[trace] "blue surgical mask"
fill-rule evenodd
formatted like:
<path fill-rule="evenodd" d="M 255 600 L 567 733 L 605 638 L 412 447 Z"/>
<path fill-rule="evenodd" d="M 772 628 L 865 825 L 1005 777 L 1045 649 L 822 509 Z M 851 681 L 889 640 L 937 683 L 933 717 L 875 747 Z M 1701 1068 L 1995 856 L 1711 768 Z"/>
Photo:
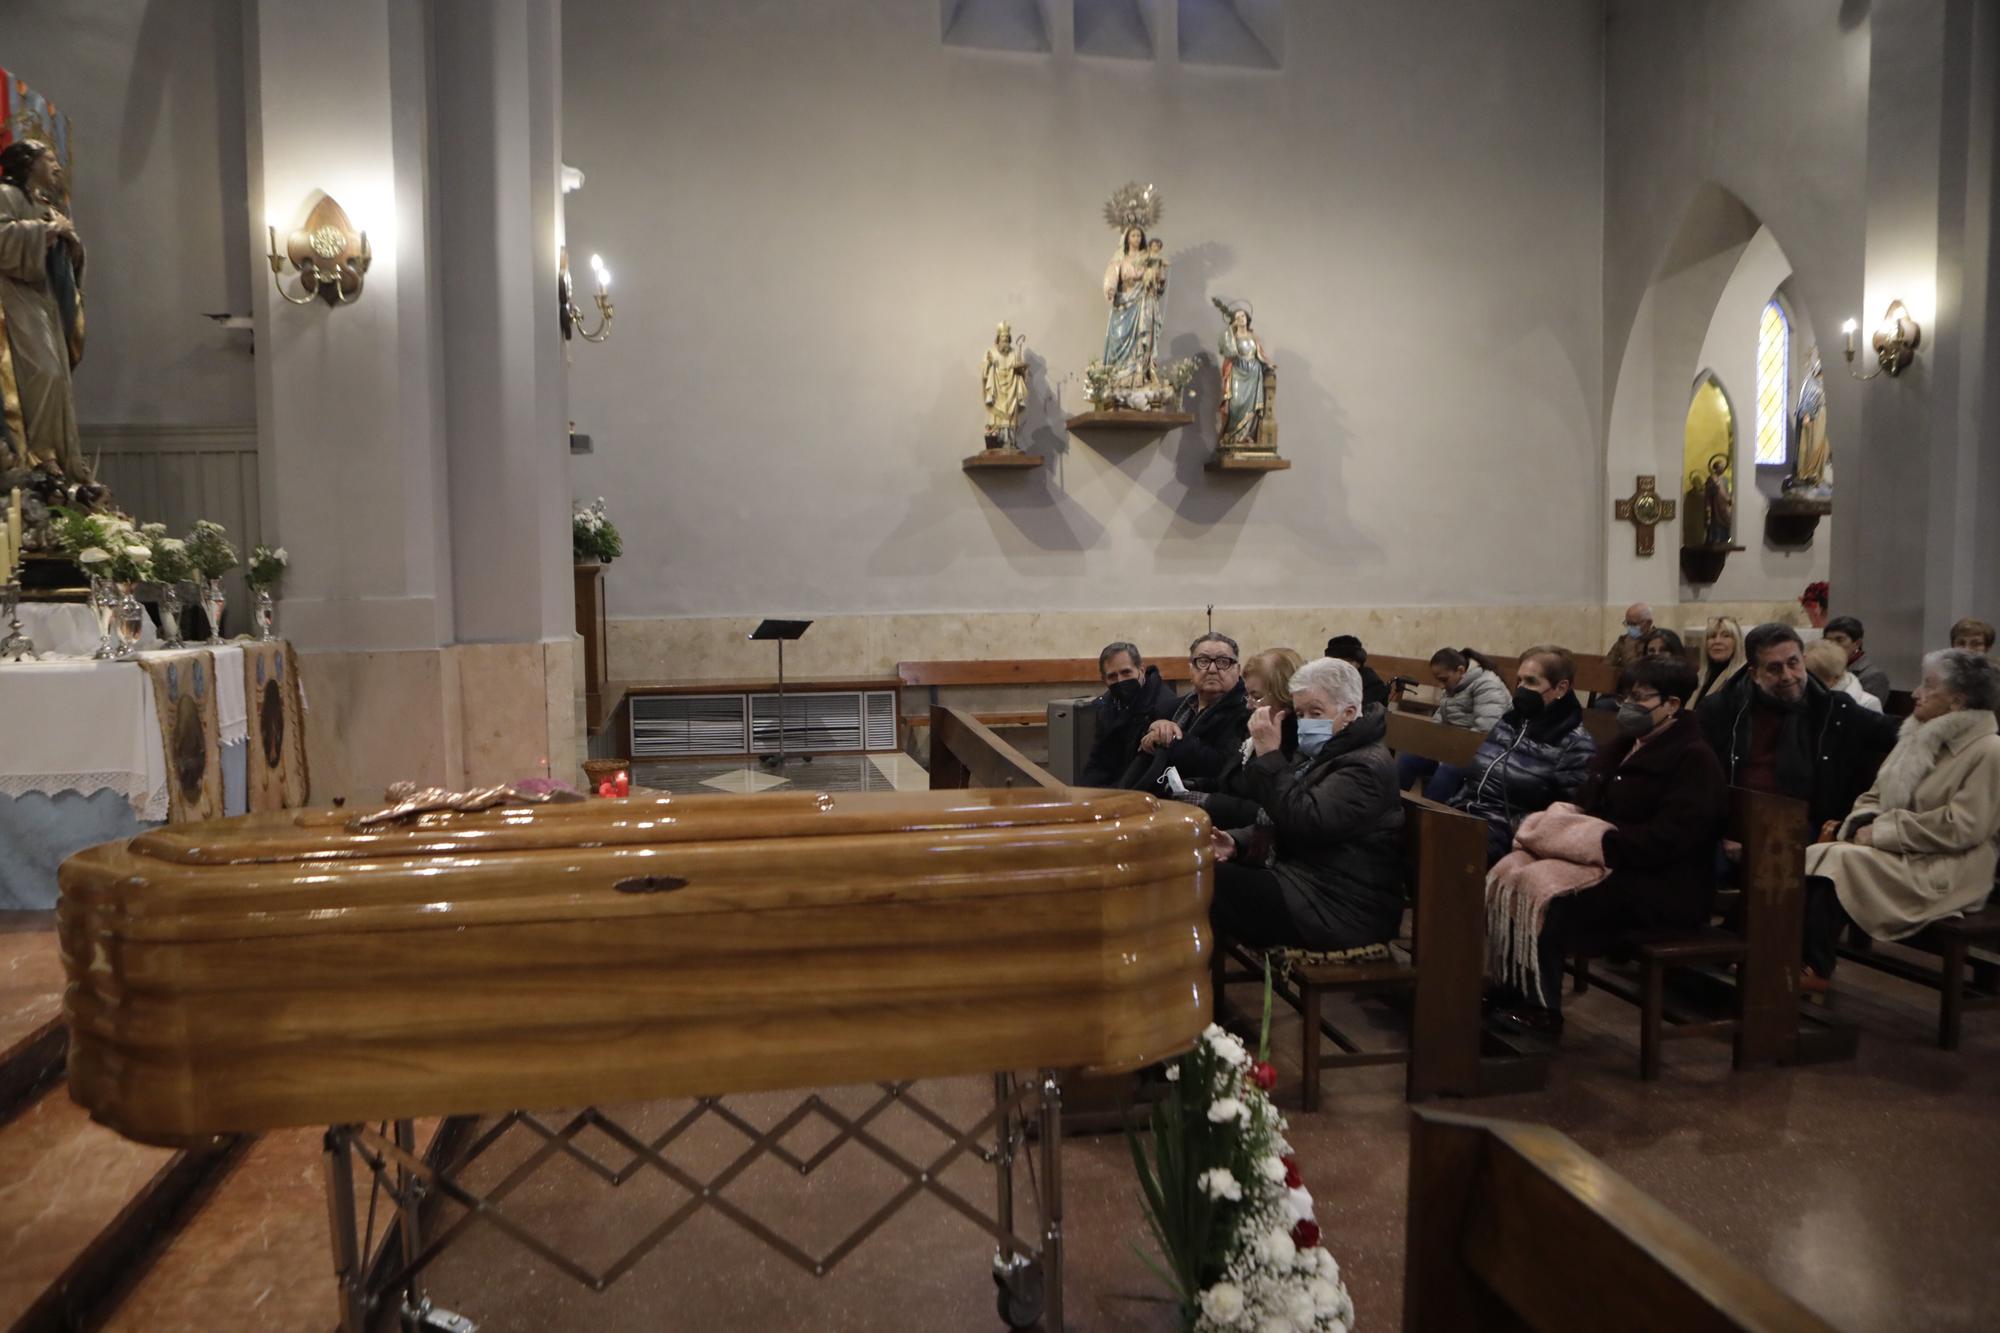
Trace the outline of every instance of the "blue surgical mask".
<path fill-rule="evenodd" d="M 1637 639 L 1641 637 L 1642 633 L 1642 626 L 1636 625 L 1629 625 L 1625 627 L 1626 638 Z"/>
<path fill-rule="evenodd" d="M 1314 756 L 1335 734 L 1334 720 L 1326 718 L 1302 718 L 1297 721 L 1298 748 L 1301 753 L 1309 757 Z"/>

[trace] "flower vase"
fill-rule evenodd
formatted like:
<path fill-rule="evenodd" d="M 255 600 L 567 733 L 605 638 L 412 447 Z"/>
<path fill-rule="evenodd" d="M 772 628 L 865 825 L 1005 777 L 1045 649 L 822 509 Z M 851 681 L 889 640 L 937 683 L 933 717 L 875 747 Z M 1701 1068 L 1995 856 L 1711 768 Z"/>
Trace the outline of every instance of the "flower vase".
<path fill-rule="evenodd" d="M 136 595 L 137 583 L 123 582 L 117 585 L 115 623 L 118 645 L 113 655 L 119 659 L 128 659 L 137 652 L 146 620 L 146 610 Z"/>
<path fill-rule="evenodd" d="M 255 594 L 255 618 L 258 628 L 258 639 L 262 642 L 271 642 L 276 640 L 275 627 L 275 605 L 271 592 L 266 589 L 258 589 Z"/>
<path fill-rule="evenodd" d="M 115 587 L 109 579 L 99 576 L 92 576 L 90 586 L 90 604 L 99 632 L 99 642 L 91 660 L 103 660 L 111 658 L 114 653 L 112 634 L 116 615 L 117 597 Z"/>
<path fill-rule="evenodd" d="M 200 591 L 200 601 L 209 625 L 209 643 L 219 643 L 223 641 L 222 627 L 226 604 L 226 595 L 220 578 L 208 578 Z"/>
<path fill-rule="evenodd" d="M 162 646 L 169 649 L 176 649 L 183 646 L 181 619 L 182 613 L 182 593 L 180 584 L 171 582 L 161 584 L 159 608 L 162 631 Z"/>

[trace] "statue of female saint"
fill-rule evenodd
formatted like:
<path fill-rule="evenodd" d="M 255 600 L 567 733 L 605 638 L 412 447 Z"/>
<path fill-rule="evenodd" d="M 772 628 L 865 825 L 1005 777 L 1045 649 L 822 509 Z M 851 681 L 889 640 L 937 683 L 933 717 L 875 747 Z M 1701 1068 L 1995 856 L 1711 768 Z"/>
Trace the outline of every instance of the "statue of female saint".
<path fill-rule="evenodd" d="M 1102 290 L 1110 306 L 1101 361 L 1110 368 L 1112 388 L 1137 387 L 1152 384 L 1157 378 L 1154 347 L 1164 295 L 1164 265 L 1148 263 L 1148 239 L 1144 227 L 1134 224 L 1124 230 L 1119 251 L 1106 268 Z"/>
<path fill-rule="evenodd" d="M 1026 403 L 1027 373 L 1024 338 L 1016 338 L 1007 322 L 997 325 L 995 343 L 984 352 L 981 376 L 983 399 L 986 410 L 985 438 L 988 448 L 1018 448 L 1018 426 Z"/>
<path fill-rule="evenodd" d="M 1830 494 L 1832 483 L 1830 448 L 1826 424 L 1827 411 L 1822 367 L 1818 350 L 1814 348 L 1810 356 L 1795 415 L 1797 424 L 1797 458 L 1795 472 L 1785 485 L 1787 491 L 1801 491 L 1818 498 Z"/>
<path fill-rule="evenodd" d="M 1218 411 L 1218 446 L 1225 450 L 1275 448 L 1276 439 L 1274 416 L 1275 370 L 1252 326 L 1252 314 L 1247 302 L 1229 306 L 1216 299 L 1214 303 L 1229 322 L 1219 342 L 1222 393 Z"/>
<path fill-rule="evenodd" d="M 4 451 L 17 465 L 53 468 L 73 482 L 88 482 L 91 476 L 81 450 L 71 373 L 83 350 L 82 276 L 85 250 L 65 209 L 64 170 L 54 150 L 39 140 L 21 139 L 0 150 L 0 354 L 0 399 L 4 399 Z"/>
<path fill-rule="evenodd" d="M 1708 475 L 1702 485 L 1705 519 L 1705 536 L 1707 543 L 1713 546 L 1726 546 L 1733 540 L 1733 500 L 1729 470 L 1729 461 L 1724 455 L 1715 455 L 1708 462 Z"/>

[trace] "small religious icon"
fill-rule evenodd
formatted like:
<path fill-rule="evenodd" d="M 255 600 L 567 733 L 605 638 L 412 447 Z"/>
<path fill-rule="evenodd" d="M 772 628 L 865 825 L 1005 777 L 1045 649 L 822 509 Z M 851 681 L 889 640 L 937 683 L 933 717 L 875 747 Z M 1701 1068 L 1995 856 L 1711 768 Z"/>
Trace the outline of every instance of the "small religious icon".
<path fill-rule="evenodd" d="M 1708 460 L 1707 475 L 1702 481 L 1701 490 L 1704 508 L 1706 542 L 1711 545 L 1728 545 L 1733 537 L 1733 510 L 1732 479 L 1729 474 L 1729 459 L 1724 455 L 1715 455 Z"/>
<path fill-rule="evenodd" d="M 984 434 L 988 449 L 1005 448 L 1018 449 L 1018 426 L 1026 404 L 1028 367 L 1025 357 L 1025 339 L 1014 334 L 1006 321 L 998 323 L 994 344 L 984 352 L 981 381 L 986 417 Z"/>
<path fill-rule="evenodd" d="M 1227 323 L 1219 342 L 1222 392 L 1218 410 L 1218 447 L 1225 452 L 1247 450 L 1275 452 L 1277 440 L 1275 416 L 1276 370 L 1253 327 L 1253 312 L 1248 302 L 1229 304 L 1210 298 Z"/>
<path fill-rule="evenodd" d="M 0 149 L 0 354 L 0 399 L 4 399 L 4 444 L 0 456 L 15 467 L 48 469 L 73 483 L 89 483 L 93 476 L 82 452 L 71 375 L 83 352 L 84 316 L 82 281 L 86 253 L 68 211 L 67 173 L 56 149 L 39 139 L 21 138 Z"/>
<path fill-rule="evenodd" d="M 1831 499 L 1833 487 L 1830 442 L 1827 431 L 1827 408 L 1822 365 L 1817 347 L 1810 354 L 1794 417 L 1797 434 L 1796 468 L 1783 484 L 1783 492 L 1813 499 Z"/>
<path fill-rule="evenodd" d="M 1656 488 L 1656 476 L 1639 474 L 1636 479 L 1635 492 L 1631 497 L 1615 500 L 1614 513 L 1616 520 L 1633 522 L 1635 530 L 1635 554 L 1644 557 L 1653 555 L 1655 546 L 1654 528 L 1659 523 L 1673 520 L 1677 511 L 1677 501 L 1660 497 Z"/>

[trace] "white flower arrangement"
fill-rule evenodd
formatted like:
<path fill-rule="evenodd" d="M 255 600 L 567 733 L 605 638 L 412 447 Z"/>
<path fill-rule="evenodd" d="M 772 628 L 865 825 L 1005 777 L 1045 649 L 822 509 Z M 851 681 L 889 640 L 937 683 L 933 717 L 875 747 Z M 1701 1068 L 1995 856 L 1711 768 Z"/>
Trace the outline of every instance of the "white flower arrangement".
<path fill-rule="evenodd" d="M 76 558 L 79 563 L 85 565 L 101 565 L 112 559 L 109 553 L 100 547 L 92 546 L 80 552 Z"/>
<path fill-rule="evenodd" d="M 1257 1059 L 1236 1036 L 1214 1025 L 1167 1073 L 1172 1091 L 1152 1112 L 1154 1155 L 1150 1163 L 1135 1134 L 1130 1140 L 1159 1261 L 1141 1254 L 1180 1296 L 1183 1328 L 1191 1333 L 1351 1333 L 1356 1315 L 1335 1259 L 1322 1247 L 1311 1194 L 1304 1186 L 1291 1146 L 1284 1138 L 1285 1122 L 1267 1096 L 1276 1075 L 1263 1056 L 1268 1044 L 1269 986 Z"/>

